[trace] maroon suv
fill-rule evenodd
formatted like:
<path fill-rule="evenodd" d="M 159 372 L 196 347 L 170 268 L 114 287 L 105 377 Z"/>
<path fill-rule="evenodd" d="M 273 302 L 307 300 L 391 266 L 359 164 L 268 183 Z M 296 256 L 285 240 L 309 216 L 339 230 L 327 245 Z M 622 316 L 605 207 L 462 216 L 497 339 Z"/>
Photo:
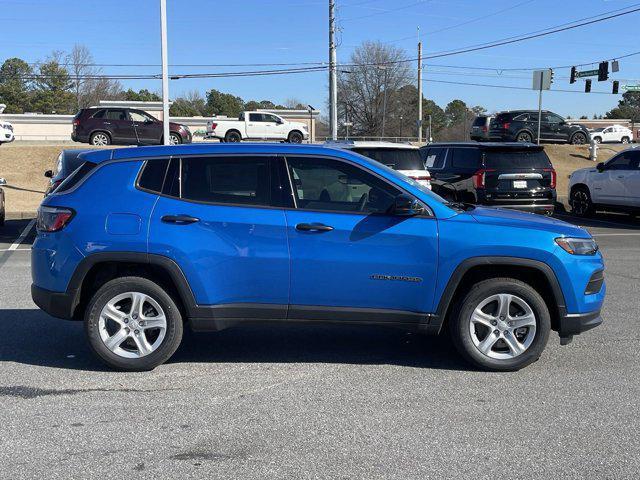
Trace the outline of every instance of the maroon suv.
<path fill-rule="evenodd" d="M 113 144 L 142 145 L 163 144 L 163 123 L 142 110 L 126 108 L 108 108 L 94 107 L 80 110 L 73 119 L 72 141 L 87 143 L 98 146 Z M 192 139 L 192 134 L 187 126 L 170 122 L 170 144 L 191 143 Z"/>

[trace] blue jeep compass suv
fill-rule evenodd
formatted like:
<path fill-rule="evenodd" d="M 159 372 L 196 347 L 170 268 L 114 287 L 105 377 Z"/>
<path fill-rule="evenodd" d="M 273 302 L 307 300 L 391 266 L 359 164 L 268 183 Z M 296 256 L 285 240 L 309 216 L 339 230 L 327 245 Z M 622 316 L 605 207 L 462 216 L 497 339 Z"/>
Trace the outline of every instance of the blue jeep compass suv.
<path fill-rule="evenodd" d="M 458 350 L 470 362 L 485 369 L 514 371 L 540 358 L 551 330 L 557 331 L 563 344 L 579 333 L 599 325 L 604 294 L 603 259 L 592 237 L 580 227 L 531 214 L 445 202 L 422 185 L 379 163 L 344 149 L 315 146 L 268 144 L 202 145 L 102 150 L 82 153 L 84 163 L 44 200 L 38 212 L 37 235 L 32 251 L 33 301 L 45 311 L 59 318 L 83 320 L 91 349 L 108 365 L 123 370 L 149 370 L 168 360 L 180 344 L 185 325 L 194 330 L 217 330 L 244 322 L 321 322 L 402 326 L 433 335 L 448 329 Z"/>

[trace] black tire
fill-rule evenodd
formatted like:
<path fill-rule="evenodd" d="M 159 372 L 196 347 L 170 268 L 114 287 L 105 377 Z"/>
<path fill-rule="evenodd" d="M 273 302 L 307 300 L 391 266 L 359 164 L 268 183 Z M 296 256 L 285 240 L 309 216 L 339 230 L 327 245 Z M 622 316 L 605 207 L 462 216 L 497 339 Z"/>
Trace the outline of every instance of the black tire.
<path fill-rule="evenodd" d="M 298 144 L 302 143 L 303 139 L 303 135 L 301 132 L 297 131 L 292 131 L 288 136 L 288 142 L 291 143 Z"/>
<path fill-rule="evenodd" d="M 513 371 L 518 370 L 538 360 L 546 345 L 551 328 L 551 323 L 549 311 L 545 302 L 538 292 L 525 282 L 510 278 L 493 278 L 476 283 L 470 290 L 468 294 L 455 305 L 450 320 L 449 329 L 454 345 L 461 355 L 470 363 L 484 370 L 499 371 Z M 489 297 L 503 293 L 516 296 L 523 300 L 529 305 L 535 316 L 535 330 L 531 344 L 521 353 L 513 358 L 503 359 L 492 358 L 482 352 L 474 344 L 470 330 L 470 316 L 481 302 Z M 491 330 L 487 335 L 493 335 Z"/>
<path fill-rule="evenodd" d="M 516 140 L 517 142 L 528 143 L 532 143 L 533 141 L 533 136 L 527 131 L 520 131 L 516 136 Z"/>
<path fill-rule="evenodd" d="M 600 144 L 602 143 L 602 139 L 599 137 L 594 137 L 593 139 L 596 144 Z"/>
<path fill-rule="evenodd" d="M 240 133 L 236 131 L 230 131 L 225 134 L 225 136 L 224 141 L 227 142 L 232 143 L 236 143 L 241 142 L 242 138 Z"/>
<path fill-rule="evenodd" d="M 629 144 L 630 142 L 630 138 L 626 136 L 624 136 L 623 138 L 622 136 L 621 143 L 624 144 Z"/>
<path fill-rule="evenodd" d="M 575 132 L 570 139 L 570 143 L 573 145 L 582 145 L 587 143 L 587 135 L 582 132 Z"/>
<path fill-rule="evenodd" d="M 569 201 L 573 214 L 582 217 L 590 217 L 596 212 L 590 196 L 590 192 L 588 188 L 584 186 L 576 186 L 571 191 Z"/>
<path fill-rule="evenodd" d="M 162 364 L 172 356 L 181 343 L 183 332 L 183 321 L 182 316 L 174 300 L 161 286 L 146 278 L 132 276 L 117 278 L 106 283 L 95 293 L 86 308 L 84 325 L 86 334 L 91 348 L 98 358 L 111 368 L 124 371 L 149 371 Z M 111 351 L 100 337 L 99 319 L 103 308 L 112 298 L 127 292 L 140 292 L 154 299 L 165 312 L 166 322 L 166 332 L 164 338 L 156 349 L 147 355 L 136 358 L 125 358 Z"/>
<path fill-rule="evenodd" d="M 97 131 L 92 133 L 90 137 L 89 144 L 96 146 L 103 146 L 110 145 L 112 142 L 110 135 L 106 132 L 101 131 Z"/>
<path fill-rule="evenodd" d="M 176 133 L 170 133 L 170 144 L 173 145 L 178 145 L 182 143 L 182 139 L 180 135 Z"/>

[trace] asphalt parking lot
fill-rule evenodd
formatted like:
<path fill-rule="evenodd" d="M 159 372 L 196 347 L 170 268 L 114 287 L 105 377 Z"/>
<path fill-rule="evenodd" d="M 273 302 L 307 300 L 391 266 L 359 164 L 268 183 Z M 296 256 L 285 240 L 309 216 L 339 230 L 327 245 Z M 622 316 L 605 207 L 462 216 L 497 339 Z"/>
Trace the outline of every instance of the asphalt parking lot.
<path fill-rule="evenodd" d="M 601 327 L 575 338 L 572 344 L 562 348 L 554 333 L 541 360 L 520 372 L 503 374 L 478 372 L 461 362 L 447 338 L 427 338 L 401 331 L 370 327 L 324 327 L 234 328 L 216 334 L 188 335 L 172 361 L 148 373 L 125 374 L 108 371 L 89 354 L 81 324 L 54 319 L 38 310 L 30 299 L 29 247 L 34 233 L 27 220 L 9 221 L 0 234 L 0 471 L 4 478 L 122 478 L 126 475 L 162 478 L 624 478 L 640 477 L 640 300 L 640 221 L 624 216 L 600 216 L 594 221 L 578 221 L 595 235 L 607 262 L 608 293 Z"/>

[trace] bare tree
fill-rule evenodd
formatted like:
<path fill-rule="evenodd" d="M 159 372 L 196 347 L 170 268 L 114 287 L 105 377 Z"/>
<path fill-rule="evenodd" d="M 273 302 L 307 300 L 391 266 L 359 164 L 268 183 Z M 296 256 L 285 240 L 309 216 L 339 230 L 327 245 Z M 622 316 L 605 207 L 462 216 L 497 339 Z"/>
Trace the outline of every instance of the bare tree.
<path fill-rule="evenodd" d="M 382 134 L 383 114 L 386 120 L 399 116 L 397 112 L 399 105 L 396 95 L 400 88 L 413 82 L 414 77 L 410 62 L 405 62 L 407 56 L 404 50 L 378 42 L 365 42 L 351 54 L 349 66 L 340 72 L 338 78 L 338 102 L 339 118 L 348 120 L 353 123 L 353 130 L 354 135 L 371 136 L 378 136 Z M 417 106 L 417 96 L 415 100 Z"/>
<path fill-rule="evenodd" d="M 103 73 L 101 69 L 95 66 L 93 57 L 89 49 L 83 45 L 76 44 L 66 59 L 74 85 L 74 91 L 77 109 L 85 108 L 96 104 L 101 100 L 105 99 L 116 98 L 122 90 L 122 85 L 117 80 L 113 80 L 106 78 L 96 78 Z"/>

